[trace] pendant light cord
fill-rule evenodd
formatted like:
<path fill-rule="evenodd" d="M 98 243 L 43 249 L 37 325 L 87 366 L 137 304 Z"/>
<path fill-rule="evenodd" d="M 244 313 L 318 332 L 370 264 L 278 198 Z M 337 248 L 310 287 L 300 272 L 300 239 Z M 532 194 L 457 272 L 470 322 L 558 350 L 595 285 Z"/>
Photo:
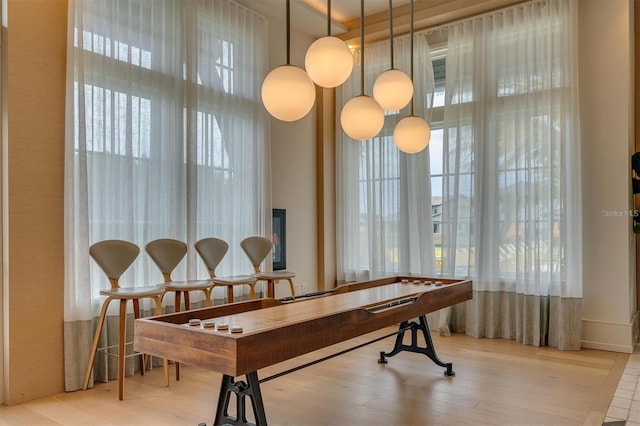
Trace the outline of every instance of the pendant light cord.
<path fill-rule="evenodd" d="M 410 0 L 410 78 L 413 83 L 414 81 L 414 21 L 414 0 Z M 414 97 L 412 93 L 410 115 L 413 116 L 414 114 Z"/>
<path fill-rule="evenodd" d="M 390 52 L 391 64 L 390 68 L 394 70 L 394 40 L 393 21 L 392 0 L 389 0 L 389 22 L 390 34 L 389 38 L 390 42 Z"/>
<path fill-rule="evenodd" d="M 286 65 L 290 65 L 290 0 L 286 0 Z"/>
<path fill-rule="evenodd" d="M 330 36 L 331 36 L 331 19 L 332 21 L 331 14 L 331 0 L 328 0 L 327 3 L 327 35 Z"/>
<path fill-rule="evenodd" d="M 361 18 L 360 16 L 361 24 L 360 32 L 361 44 L 360 48 L 361 58 L 361 67 L 360 71 L 361 83 L 361 96 L 364 96 L 365 93 L 364 88 L 365 84 L 364 79 L 364 55 L 365 57 L 364 48 L 364 0 L 361 0 Z"/>

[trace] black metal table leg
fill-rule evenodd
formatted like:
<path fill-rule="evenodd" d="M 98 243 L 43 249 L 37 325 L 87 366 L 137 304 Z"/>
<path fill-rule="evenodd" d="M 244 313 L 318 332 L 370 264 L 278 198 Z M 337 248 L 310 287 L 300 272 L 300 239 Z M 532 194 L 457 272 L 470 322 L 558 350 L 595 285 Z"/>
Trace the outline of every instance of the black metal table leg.
<path fill-rule="evenodd" d="M 227 375 L 223 375 L 216 411 L 214 426 L 266 426 L 267 424 L 263 401 L 260 389 L 260 381 L 255 371 L 245 375 L 246 381 L 235 381 L 234 377 Z M 454 376 L 456 372 L 452 371 L 452 363 L 445 363 L 437 357 L 425 315 L 418 317 L 418 322 L 412 321 L 405 321 L 400 324 L 398 331 L 385 336 L 379 337 L 371 341 L 303 365 L 263 379 L 262 382 L 270 380 L 300 369 L 334 357 L 391 336 L 396 333 L 396 340 L 392 352 L 380 352 L 379 363 L 387 363 L 387 358 L 393 356 L 402 351 L 406 351 L 424 354 L 439 366 L 446 368 L 444 376 Z M 256 423 L 248 423 L 246 416 L 246 398 L 250 399 Z M 228 410 L 232 394 L 236 395 L 236 417 L 230 416 Z M 403 339 L 406 331 L 411 331 L 411 345 L 404 345 Z M 422 332 L 425 342 L 424 346 L 418 346 L 418 329 Z"/>
<path fill-rule="evenodd" d="M 436 364 L 446 368 L 444 376 L 453 376 L 456 374 L 452 369 L 452 363 L 446 363 L 442 361 L 437 357 L 428 326 L 427 320 L 425 315 L 418 317 L 419 322 L 409 321 L 402 322 L 399 327 L 400 331 L 397 336 L 393 351 L 386 353 L 380 351 L 379 363 L 387 364 L 387 358 L 395 355 L 400 352 L 405 351 L 424 354 L 428 357 Z M 411 345 L 405 345 L 403 342 L 404 335 L 408 328 L 411 332 Z M 425 346 L 419 346 L 417 342 L 417 335 L 419 329 L 421 331 L 425 341 Z"/>
<path fill-rule="evenodd" d="M 258 379 L 257 372 L 247 373 L 245 377 L 247 381 L 235 381 L 232 376 L 224 375 L 222 379 L 214 424 L 214 426 L 266 426 L 267 424 L 265 412 Z M 245 397 L 250 399 L 256 422 L 255 424 L 248 422 L 246 416 L 246 402 Z M 229 416 L 228 409 L 232 392 L 236 397 L 236 417 Z"/>

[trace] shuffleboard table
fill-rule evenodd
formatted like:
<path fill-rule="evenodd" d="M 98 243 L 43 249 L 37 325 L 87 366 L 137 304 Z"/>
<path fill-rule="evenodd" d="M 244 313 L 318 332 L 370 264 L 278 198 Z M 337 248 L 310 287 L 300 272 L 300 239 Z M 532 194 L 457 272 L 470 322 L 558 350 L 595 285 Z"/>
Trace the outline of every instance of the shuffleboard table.
<path fill-rule="evenodd" d="M 444 375 L 453 376 L 452 363 L 444 363 L 435 354 L 425 314 L 472 299 L 472 282 L 468 280 L 437 279 L 411 276 L 400 276 L 341 285 L 334 289 L 293 298 L 279 299 L 265 298 L 140 319 L 135 320 L 134 348 L 138 351 L 215 371 L 223 375 L 214 425 L 247 425 L 246 397 L 250 400 L 257 426 L 267 424 L 260 387 L 260 383 L 363 346 L 358 346 L 267 378 L 258 379 L 257 370 L 295 357 L 399 323 L 398 332 L 377 338 L 366 344 L 396 335 L 395 347 L 389 352 L 381 352 L 378 362 L 386 364 L 387 358 L 403 351 L 423 353 L 438 365 L 446 368 Z M 236 416 L 230 415 L 228 410 L 232 395 L 236 397 Z M 403 339 L 406 332 L 411 332 L 411 345 L 404 344 Z M 418 342 L 418 332 L 424 337 L 424 344 Z M 236 377 L 245 375 L 245 380 L 236 381 Z"/>

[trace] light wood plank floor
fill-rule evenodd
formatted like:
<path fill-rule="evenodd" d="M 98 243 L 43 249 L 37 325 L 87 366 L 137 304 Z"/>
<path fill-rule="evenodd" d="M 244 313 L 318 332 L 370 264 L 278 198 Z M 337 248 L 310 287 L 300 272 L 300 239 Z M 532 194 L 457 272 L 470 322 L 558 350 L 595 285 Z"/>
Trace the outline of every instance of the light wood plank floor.
<path fill-rule="evenodd" d="M 377 364 L 378 352 L 392 348 L 393 337 L 285 376 L 263 383 L 261 387 L 269 425 L 510 425 L 601 425 L 629 356 L 625 354 L 593 350 L 567 352 L 521 345 L 510 341 L 472 338 L 459 334 L 448 337 L 433 335 L 436 351 L 442 361 L 454 363 L 455 378 L 444 377 L 442 369 L 422 355 L 404 352 L 391 358 L 386 366 Z M 127 377 L 125 384 L 125 401 L 117 401 L 117 381 L 97 384 L 93 389 L 61 394 L 14 406 L 0 408 L 0 425 L 67 425 L 72 426 L 150 425 L 159 426 L 212 424 L 221 375 L 183 364 L 179 383 L 172 377 L 170 388 L 163 387 L 163 368 L 155 368 L 144 376 Z M 261 378 L 366 341 L 394 330 L 390 328 L 259 371 Z"/>

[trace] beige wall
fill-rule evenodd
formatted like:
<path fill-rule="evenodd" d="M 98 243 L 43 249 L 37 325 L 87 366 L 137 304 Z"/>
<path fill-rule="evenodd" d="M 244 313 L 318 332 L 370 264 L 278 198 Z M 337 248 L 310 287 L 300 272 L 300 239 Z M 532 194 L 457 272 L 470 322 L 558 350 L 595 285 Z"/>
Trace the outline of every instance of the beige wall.
<path fill-rule="evenodd" d="M 581 0 L 579 4 L 579 25 L 580 95 L 583 183 L 583 251 L 584 255 L 583 308 L 583 346 L 632 353 L 636 334 L 635 277 L 635 239 L 630 215 L 617 216 L 615 212 L 631 212 L 632 208 L 630 157 L 634 149 L 633 93 L 633 47 L 632 4 L 626 0 L 609 1 Z M 607 216 L 605 212 L 614 212 L 614 216 Z"/>
<path fill-rule="evenodd" d="M 7 134 L 3 135 L 4 171 L 3 187 L 4 199 L 3 220 L 5 232 L 3 236 L 4 356 L 4 394 L 6 403 L 12 404 L 63 391 L 63 175 L 67 0 L 7 0 L 8 11 L 5 48 L 7 56 L 6 92 L 8 107 L 5 112 L 8 125 Z"/>
<path fill-rule="evenodd" d="M 336 120 L 332 119 L 336 116 L 335 99 L 336 90 L 318 88 L 319 100 L 317 110 L 317 124 L 318 131 L 316 144 L 317 182 L 318 226 L 317 233 L 318 243 L 317 247 L 318 253 L 318 290 L 327 290 L 333 288 L 337 285 L 336 238 L 336 192 L 335 188 L 336 182 Z"/>

